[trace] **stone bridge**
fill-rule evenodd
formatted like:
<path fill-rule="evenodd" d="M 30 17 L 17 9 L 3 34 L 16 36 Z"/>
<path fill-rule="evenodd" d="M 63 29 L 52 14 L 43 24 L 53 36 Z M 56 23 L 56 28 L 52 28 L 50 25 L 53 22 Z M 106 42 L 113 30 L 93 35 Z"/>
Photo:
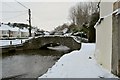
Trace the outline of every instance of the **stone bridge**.
<path fill-rule="evenodd" d="M 37 49 L 47 46 L 45 45 L 49 46 L 50 44 L 63 45 L 68 47 L 72 50 L 77 50 L 81 48 L 81 43 L 79 43 L 72 37 L 58 36 L 43 36 L 45 37 L 41 36 L 40 37 L 34 38 L 33 38 L 27 41 L 23 44 L 23 48 L 24 50 L 31 49 Z"/>

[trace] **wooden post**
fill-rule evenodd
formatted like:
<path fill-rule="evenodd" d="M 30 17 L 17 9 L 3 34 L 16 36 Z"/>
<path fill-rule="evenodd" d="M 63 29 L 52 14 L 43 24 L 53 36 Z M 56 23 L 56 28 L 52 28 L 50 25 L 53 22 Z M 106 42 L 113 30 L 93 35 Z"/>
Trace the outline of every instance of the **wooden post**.
<path fill-rule="evenodd" d="M 29 19 L 29 37 L 33 36 L 31 34 L 31 11 L 32 10 L 28 9 Z"/>
<path fill-rule="evenodd" d="M 112 72 L 117 75 L 120 76 L 120 14 L 117 15 L 116 12 L 114 15 L 113 13 L 112 20 L 112 63 L 111 68 L 112 66 Z M 113 6 L 113 11 L 118 10 L 116 9 L 120 8 L 120 1 L 118 1 L 114 3 Z"/>
<path fill-rule="evenodd" d="M 12 41 L 10 41 L 10 45 L 12 45 Z"/>
<path fill-rule="evenodd" d="M 21 42 L 22 44 L 22 39 Z"/>

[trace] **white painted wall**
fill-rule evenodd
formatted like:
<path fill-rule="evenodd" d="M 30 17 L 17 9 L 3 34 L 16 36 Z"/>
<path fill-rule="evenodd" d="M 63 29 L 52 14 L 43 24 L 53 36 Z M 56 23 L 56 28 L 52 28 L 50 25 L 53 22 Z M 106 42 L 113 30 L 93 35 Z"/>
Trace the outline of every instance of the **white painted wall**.
<path fill-rule="evenodd" d="M 8 36 L 9 38 L 9 31 L 7 30 L 0 30 L 0 38 L 3 36 Z"/>
<path fill-rule="evenodd" d="M 21 33 L 19 28 L 17 27 L 13 27 L 15 28 L 11 28 L 12 36 L 12 37 L 16 37 L 17 39 L 17 37 L 21 37 Z"/>
<path fill-rule="evenodd" d="M 105 18 L 104 19 L 101 23 L 100 25 L 96 26 L 96 48 L 95 53 L 96 59 L 98 62 L 100 64 L 105 68 L 110 71 L 111 71 L 111 64 L 112 50 L 112 15 L 109 16 Z M 113 5 L 112 7 L 113 3 L 114 2 L 102 2 L 100 5 L 101 9 L 100 10 L 100 17 L 103 17 L 113 12 Z"/>
<path fill-rule="evenodd" d="M 21 32 L 21 37 L 28 37 L 29 35 L 29 33 L 27 32 Z"/>
<path fill-rule="evenodd" d="M 18 31 L 12 31 L 12 37 L 17 37 L 15 38 L 20 37 L 21 37 L 21 36 Z"/>

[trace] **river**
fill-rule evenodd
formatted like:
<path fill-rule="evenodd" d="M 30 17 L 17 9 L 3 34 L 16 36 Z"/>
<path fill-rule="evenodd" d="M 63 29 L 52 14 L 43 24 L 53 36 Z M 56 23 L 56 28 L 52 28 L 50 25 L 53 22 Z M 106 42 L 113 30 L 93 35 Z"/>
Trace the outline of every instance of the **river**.
<path fill-rule="evenodd" d="M 51 68 L 55 63 L 63 54 L 68 53 L 66 52 L 57 51 L 51 50 L 30 50 L 28 51 L 12 52 L 7 53 L 2 55 L 2 78 L 36 78 L 40 76 L 45 73 L 48 69 L 49 68 Z"/>

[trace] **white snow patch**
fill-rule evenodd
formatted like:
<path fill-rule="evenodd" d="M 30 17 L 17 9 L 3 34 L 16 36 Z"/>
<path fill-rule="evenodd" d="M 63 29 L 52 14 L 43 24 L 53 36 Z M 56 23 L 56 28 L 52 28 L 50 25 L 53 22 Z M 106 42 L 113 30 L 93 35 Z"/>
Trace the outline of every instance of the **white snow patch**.
<path fill-rule="evenodd" d="M 17 27 L 13 27 L 15 28 L 11 28 L 11 31 L 19 31 L 21 30 Z"/>
<path fill-rule="evenodd" d="M 16 45 L 24 43 L 26 40 L 29 40 L 27 39 L 18 39 L 14 40 L 0 40 L 0 46 L 6 46 L 11 45 L 10 42 L 11 41 L 12 41 L 12 45 Z M 22 41 L 21 42 L 21 40 L 22 40 Z"/>
<path fill-rule="evenodd" d="M 12 30 L 12 27 L 11 27 L 7 25 L 1 25 L 0 28 L 0 30 Z"/>
<path fill-rule="evenodd" d="M 22 29 L 19 30 L 22 32 L 28 32 L 30 31 L 26 28 Z"/>
<path fill-rule="evenodd" d="M 83 43 L 82 46 L 82 47 L 78 52 L 77 50 L 72 52 L 68 54 L 66 54 L 60 58 L 52 68 L 48 69 L 47 73 L 46 73 L 40 77 L 38 78 L 97 78 L 101 77 L 108 78 L 116 78 L 115 76 L 106 70 L 104 69 L 98 64 L 97 63 L 94 57 L 95 45 L 96 44 L 90 44 L 86 43 L 88 44 Z"/>
<path fill-rule="evenodd" d="M 68 30 L 68 28 L 65 28 L 65 30 L 64 28 L 62 32 L 65 34 Z"/>

